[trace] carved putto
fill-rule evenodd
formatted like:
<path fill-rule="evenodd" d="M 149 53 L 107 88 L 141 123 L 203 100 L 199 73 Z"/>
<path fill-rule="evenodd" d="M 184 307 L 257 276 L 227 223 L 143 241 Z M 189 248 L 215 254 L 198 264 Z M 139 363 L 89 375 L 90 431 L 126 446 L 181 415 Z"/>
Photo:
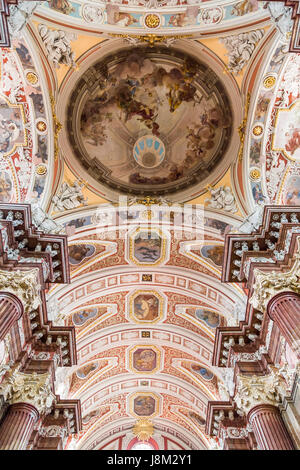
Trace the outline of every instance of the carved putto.
<path fill-rule="evenodd" d="M 67 182 L 63 182 L 58 194 L 53 197 L 52 201 L 54 205 L 54 210 L 59 211 L 71 210 L 82 205 L 87 205 L 87 199 L 85 199 L 82 193 L 82 188 L 85 184 L 74 181 L 72 185 L 68 184 Z"/>
<path fill-rule="evenodd" d="M 282 2 L 276 2 L 272 1 L 270 2 L 266 2 L 264 8 L 267 8 L 271 16 L 273 22 L 280 33 L 285 37 L 287 37 L 286 35 L 292 31 L 293 27 L 292 12 L 292 8 L 287 6 Z"/>
<path fill-rule="evenodd" d="M 40 23 L 38 30 L 44 45 L 47 51 L 48 58 L 53 64 L 55 68 L 59 68 L 60 64 L 63 64 L 71 67 L 75 67 L 74 54 L 71 49 L 70 42 L 76 38 L 74 34 L 69 34 L 62 30 L 53 30 L 49 29 L 46 25 Z"/>
<path fill-rule="evenodd" d="M 212 197 L 205 199 L 205 202 L 209 208 L 220 209 L 233 213 L 237 212 L 237 207 L 234 196 L 229 186 L 221 186 L 215 189 L 209 186 L 208 188 Z"/>
<path fill-rule="evenodd" d="M 56 223 L 42 208 L 38 203 L 31 205 L 32 220 L 37 229 L 45 234 L 50 233 L 56 234 L 65 233 L 65 228 L 61 225 Z"/>
<path fill-rule="evenodd" d="M 9 11 L 10 15 L 8 17 L 8 22 L 9 32 L 11 36 L 16 37 L 19 33 L 24 27 L 34 12 L 37 7 L 43 3 L 40 1 L 29 2 L 27 1 L 18 1 L 17 5 L 9 4 Z"/>
<path fill-rule="evenodd" d="M 249 61 L 252 55 L 257 44 L 263 36 L 264 32 L 262 29 L 258 29 L 249 32 L 241 33 L 237 35 L 228 36 L 219 40 L 226 46 L 228 51 L 228 55 L 229 59 L 228 68 L 233 74 L 237 74 L 241 72 L 244 67 Z"/>

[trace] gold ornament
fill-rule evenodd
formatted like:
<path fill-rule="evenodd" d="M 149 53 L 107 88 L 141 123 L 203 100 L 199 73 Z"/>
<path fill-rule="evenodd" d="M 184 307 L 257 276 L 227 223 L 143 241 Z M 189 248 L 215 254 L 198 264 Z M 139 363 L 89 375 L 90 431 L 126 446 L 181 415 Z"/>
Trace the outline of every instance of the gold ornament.
<path fill-rule="evenodd" d="M 57 160 L 59 152 L 58 141 L 58 135 L 62 128 L 62 125 L 58 119 L 55 112 L 56 106 L 55 100 L 53 95 L 50 92 L 50 101 L 51 105 L 53 122 L 54 132 L 54 156 L 55 160 Z"/>
<path fill-rule="evenodd" d="M 245 134 L 247 123 L 249 108 L 251 95 L 248 92 L 245 105 L 245 109 L 244 118 L 241 124 L 238 128 L 238 131 L 240 139 L 240 147 L 238 157 L 239 161 L 241 162 L 242 160 L 244 145 Z"/>
<path fill-rule="evenodd" d="M 37 84 L 38 80 L 38 77 L 36 73 L 31 71 L 32 72 L 27 72 L 26 76 L 26 80 L 31 84 L 33 85 Z"/>
<path fill-rule="evenodd" d="M 36 170 L 36 174 L 41 175 L 45 175 L 47 172 L 47 167 L 45 165 L 39 164 L 41 165 L 37 165 Z"/>
<path fill-rule="evenodd" d="M 255 181 L 259 179 L 260 179 L 261 173 L 259 169 L 257 168 L 255 168 L 250 171 L 250 178 L 251 180 L 255 180 Z"/>
<path fill-rule="evenodd" d="M 253 133 L 255 136 L 259 136 L 263 133 L 263 129 L 262 126 L 258 125 L 256 125 L 253 129 Z"/>
<path fill-rule="evenodd" d="M 264 87 L 267 88 L 271 88 L 275 85 L 276 81 L 276 78 L 273 76 L 272 75 L 265 77 L 265 78 L 263 82 Z"/>
<path fill-rule="evenodd" d="M 149 28 L 157 28 L 160 24 L 160 19 L 158 15 L 151 13 L 152 14 L 148 14 L 145 18 L 145 25 Z"/>
<path fill-rule="evenodd" d="M 47 127 L 46 123 L 43 121 L 38 121 L 36 125 L 36 126 L 38 130 L 38 131 L 42 132 L 46 131 Z"/>
<path fill-rule="evenodd" d="M 152 422 L 147 418 L 140 418 L 136 423 L 134 427 L 133 428 L 133 434 L 141 441 L 148 441 L 151 437 L 153 435 L 154 429 Z"/>
<path fill-rule="evenodd" d="M 136 39 L 138 42 L 143 43 L 147 43 L 149 47 L 153 47 L 157 44 L 166 42 L 169 39 L 174 39 L 172 40 L 178 39 L 191 38 L 194 36 L 190 35 L 163 35 L 159 36 L 154 34 L 141 35 L 133 34 L 117 34 L 109 33 L 109 36 L 117 38 L 121 38 L 126 40 L 131 39 Z"/>
<path fill-rule="evenodd" d="M 143 211 L 142 215 L 141 213 L 141 217 L 142 219 L 151 220 L 154 214 L 153 211 L 149 210 L 145 211 Z"/>

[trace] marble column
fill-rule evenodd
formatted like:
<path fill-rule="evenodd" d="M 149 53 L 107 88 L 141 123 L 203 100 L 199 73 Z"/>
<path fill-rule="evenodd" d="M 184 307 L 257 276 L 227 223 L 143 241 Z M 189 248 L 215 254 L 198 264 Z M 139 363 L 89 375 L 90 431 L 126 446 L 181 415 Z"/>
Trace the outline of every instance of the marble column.
<path fill-rule="evenodd" d="M 253 430 L 259 450 L 294 450 L 295 448 L 284 423 L 279 410 L 276 406 L 268 404 L 260 404 L 253 407 L 248 414 L 248 420 Z"/>
<path fill-rule="evenodd" d="M 25 450 L 28 444 L 35 424 L 39 418 L 39 412 L 34 406 L 28 403 L 21 403 L 23 402 L 10 405 L 0 425 L 0 450 Z"/>
<path fill-rule="evenodd" d="M 284 291 L 271 298 L 267 305 L 267 312 L 270 317 L 278 327 L 281 333 L 291 348 L 296 353 L 298 358 L 300 358 L 300 295 L 294 292 Z"/>
<path fill-rule="evenodd" d="M 13 325 L 21 316 L 23 312 L 23 306 L 20 300 L 14 295 L 6 292 L 0 291 L 0 341 L 3 340 L 6 335 L 10 330 Z"/>

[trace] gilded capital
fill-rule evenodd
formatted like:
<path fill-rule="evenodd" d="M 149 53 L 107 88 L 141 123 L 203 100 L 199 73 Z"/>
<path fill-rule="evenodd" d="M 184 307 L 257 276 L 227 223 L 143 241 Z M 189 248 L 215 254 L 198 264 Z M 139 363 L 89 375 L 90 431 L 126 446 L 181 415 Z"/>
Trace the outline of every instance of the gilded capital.
<path fill-rule="evenodd" d="M 40 286 L 38 282 L 38 274 L 39 270 L 36 268 L 26 271 L 10 271 L 0 270 L 0 291 L 4 291 L 13 294 L 20 299 L 23 305 L 25 312 L 29 312 L 35 309 L 39 306 L 41 302 L 40 297 Z"/>
<path fill-rule="evenodd" d="M 55 399 L 55 395 L 52 391 L 51 382 L 51 377 L 49 373 L 41 374 L 34 373 L 30 374 L 22 373 L 17 370 L 13 370 L 9 377 L 0 384 L 0 395 L 2 395 L 5 401 L 10 404 L 14 404 L 22 402 L 28 403 L 34 406 L 39 412 L 41 414 L 50 412 L 53 403 Z"/>
<path fill-rule="evenodd" d="M 249 301 L 255 309 L 259 310 L 262 312 L 266 312 L 268 302 L 270 301 L 273 296 L 281 292 L 288 291 L 300 294 L 300 284 L 299 280 L 300 272 L 300 256 L 298 252 L 292 269 L 287 272 L 274 272 L 274 271 L 267 273 L 261 271 L 257 268 L 254 269 L 255 284 L 254 285 L 253 294 Z"/>
<path fill-rule="evenodd" d="M 278 406 L 281 402 L 286 393 L 287 386 L 284 380 L 276 371 L 273 371 L 269 374 L 264 376 L 250 375 L 252 376 L 238 375 L 237 378 L 237 391 L 234 398 L 238 408 L 246 414 L 254 407 L 258 405 L 265 404 L 276 406 Z"/>

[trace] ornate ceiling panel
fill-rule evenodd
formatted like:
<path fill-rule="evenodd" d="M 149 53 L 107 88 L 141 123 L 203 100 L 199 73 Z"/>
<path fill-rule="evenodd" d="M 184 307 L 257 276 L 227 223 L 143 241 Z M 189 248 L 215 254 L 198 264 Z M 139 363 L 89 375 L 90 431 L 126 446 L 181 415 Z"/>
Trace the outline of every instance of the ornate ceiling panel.
<path fill-rule="evenodd" d="M 233 28 L 241 24 L 253 24 L 266 19 L 268 15 L 262 4 L 256 0 L 252 0 L 248 2 L 240 1 L 210 1 L 202 2 L 198 0 L 189 1 L 183 0 L 131 0 L 121 0 L 110 2 L 97 2 L 73 1 L 65 0 L 61 2 L 57 0 L 52 0 L 48 3 L 44 2 L 42 7 L 39 7 L 38 12 L 41 17 L 50 18 L 54 20 L 75 25 L 80 25 L 93 30 L 103 31 L 108 33 L 139 34 L 155 33 L 164 34 L 176 34 L 200 32 L 225 27 Z"/>
<path fill-rule="evenodd" d="M 221 398 L 223 378 L 211 365 L 215 328 L 219 325 L 226 325 L 232 317 L 235 300 L 243 301 L 243 293 L 230 285 L 227 293 L 218 284 L 221 252 L 226 224 L 205 217 L 207 229 L 204 242 L 195 240 L 197 250 L 179 251 L 180 243 L 193 243 L 193 225 L 185 226 L 180 238 L 176 241 L 174 222 L 149 226 L 147 220 L 137 223 L 137 219 L 127 220 L 122 226 L 121 235 L 112 236 L 112 229 L 116 227 L 116 219 L 125 221 L 118 208 L 115 217 L 105 218 L 107 227 L 97 231 L 94 224 L 105 217 L 105 210 L 87 211 L 75 220 L 71 215 L 61 220 L 72 234 L 69 238 L 69 252 L 73 281 L 72 285 L 53 289 L 50 296 L 50 305 L 55 299 L 59 307 L 59 318 L 68 325 L 74 325 L 76 329 L 78 364 L 63 381 L 68 384 L 68 397 L 81 398 L 84 426 L 76 444 L 81 448 L 98 446 L 96 436 L 104 429 L 112 431 L 124 421 L 132 427 L 139 418 L 146 418 L 153 422 L 156 434 L 161 419 L 178 428 L 181 434 L 198 442 L 198 448 L 208 445 L 204 430 L 206 408 L 208 400 Z M 106 244 L 114 245 L 114 251 L 106 254 L 108 263 L 98 259 L 105 251 Z M 137 214 L 137 207 L 131 206 L 132 210 Z M 194 252 L 194 260 L 189 258 Z"/>
<path fill-rule="evenodd" d="M 300 94 L 299 85 L 300 63 L 298 54 L 287 54 L 288 48 L 287 40 L 277 42 L 258 83 L 258 91 L 249 128 L 249 159 L 248 174 L 249 188 L 253 201 L 253 205 L 265 202 L 272 204 L 299 205 L 300 200 L 299 195 L 300 182 L 299 161 L 300 156 L 299 123 L 299 102 Z"/>
<path fill-rule="evenodd" d="M 48 104 L 43 92 L 43 75 L 37 68 L 28 44 L 23 40 L 14 40 L 12 49 L 6 48 L 0 49 L 0 115 L 1 119 L 0 130 L 0 185 L 1 189 L 0 196 L 0 202 L 23 202 L 42 200 L 46 197 L 45 190 L 49 188 L 47 182 L 51 177 L 51 145 L 49 141 L 49 130 L 51 130 L 51 118 L 47 110 Z"/>

